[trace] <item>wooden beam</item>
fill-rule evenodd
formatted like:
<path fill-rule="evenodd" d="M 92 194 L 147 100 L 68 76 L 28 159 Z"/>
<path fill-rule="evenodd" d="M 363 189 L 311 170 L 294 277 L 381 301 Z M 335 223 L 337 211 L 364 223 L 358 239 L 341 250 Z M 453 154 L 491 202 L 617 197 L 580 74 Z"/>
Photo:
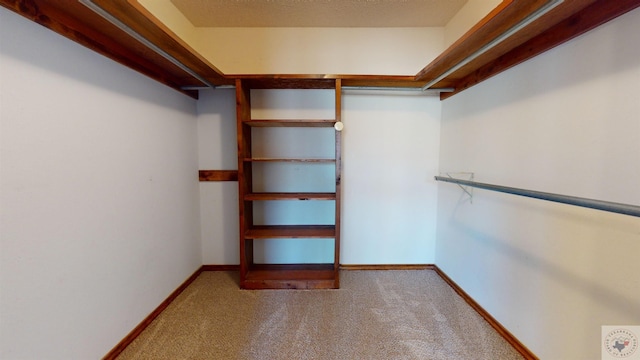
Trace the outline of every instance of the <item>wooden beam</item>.
<path fill-rule="evenodd" d="M 201 269 L 203 272 L 206 271 L 218 272 L 219 271 L 239 271 L 239 265 L 229 265 L 209 264 L 204 264 L 206 265 L 202 265 Z"/>
<path fill-rule="evenodd" d="M 533 12 L 545 4 L 549 0 L 535 0 L 525 1 L 505 0 L 500 4 L 459 39 L 423 69 L 415 75 L 415 80 L 428 82 L 435 79 L 480 49 L 492 40 L 520 22 Z"/>
<path fill-rule="evenodd" d="M 199 170 L 199 181 L 203 182 L 226 181 L 238 181 L 238 170 Z"/>
<path fill-rule="evenodd" d="M 236 79 L 245 82 L 253 88 L 310 88 L 327 89 L 334 88 L 336 80 L 341 79 L 343 87 L 371 87 L 420 88 L 438 77 L 546 4 L 550 0 L 505 0 L 463 36 L 415 76 L 393 75 L 280 74 L 228 75 L 223 74 L 151 14 L 135 0 L 91 0 L 97 5 L 143 37 L 186 66 L 189 70 L 184 69 L 149 48 L 118 27 L 75 0 L 0 0 L 1 5 L 68 38 L 196 99 L 199 94 L 194 90 L 185 90 L 184 87 L 201 87 L 205 85 L 198 77 L 213 85 L 233 85 Z M 441 94 L 441 99 L 445 99 L 490 77 L 579 35 L 639 6 L 640 0 L 566 0 L 542 17 L 430 87 L 432 88 L 455 88 L 455 92 Z"/>
<path fill-rule="evenodd" d="M 366 264 L 362 265 L 356 264 L 340 264 L 340 270 L 351 271 L 378 271 L 409 270 L 435 270 L 435 264 Z"/>
<path fill-rule="evenodd" d="M 574 38 L 640 6 L 640 0 L 618 0 L 614 1 L 604 0 L 598 0 L 563 20 L 537 36 L 514 48 L 505 54 L 480 67 L 468 75 L 456 81 L 454 85 L 455 91 L 448 93 L 441 93 L 441 99 L 443 100 L 452 96 L 514 66 L 534 57 L 550 49 Z M 629 36 L 635 36 L 632 34 L 622 34 Z"/>
<path fill-rule="evenodd" d="M 201 274 L 203 270 L 203 266 L 201 266 L 177 288 L 154 310 L 113 348 L 101 359 L 106 360 L 115 360 L 121 352 L 139 336 L 153 321 L 159 315 Z"/>
<path fill-rule="evenodd" d="M 333 89 L 335 85 L 335 75 L 308 74 L 304 75 L 295 75 L 283 74 L 279 75 L 269 74 L 250 74 L 246 75 L 237 75 L 229 76 L 241 80 L 244 86 L 254 89 Z"/>
<path fill-rule="evenodd" d="M 198 96 L 197 91 L 186 91 L 181 89 L 182 86 L 202 86 L 202 83 L 162 57 L 150 51 L 143 45 L 77 1 L 71 0 L 59 0 L 55 1 L 39 0 L 0 0 L 0 5 L 24 17 L 50 29 L 67 38 L 101 54 L 115 61 L 194 98 Z"/>
<path fill-rule="evenodd" d="M 194 72 L 208 81 L 216 85 L 231 85 L 235 80 L 226 78 L 217 68 L 200 55 L 184 41 L 180 38 L 135 0 L 91 0 L 91 1 L 116 18 L 147 40 L 160 48 L 165 52 Z"/>
<path fill-rule="evenodd" d="M 249 84 L 253 88 L 259 88 L 272 89 L 276 88 L 287 89 L 293 88 L 304 89 L 314 88 L 321 89 L 334 89 L 335 80 L 341 79 L 341 87 L 369 87 L 420 88 L 425 85 L 426 81 L 416 81 L 414 76 L 410 75 L 353 75 L 331 74 L 244 74 L 240 75 L 226 75 L 230 78 L 241 79 L 245 83 Z"/>

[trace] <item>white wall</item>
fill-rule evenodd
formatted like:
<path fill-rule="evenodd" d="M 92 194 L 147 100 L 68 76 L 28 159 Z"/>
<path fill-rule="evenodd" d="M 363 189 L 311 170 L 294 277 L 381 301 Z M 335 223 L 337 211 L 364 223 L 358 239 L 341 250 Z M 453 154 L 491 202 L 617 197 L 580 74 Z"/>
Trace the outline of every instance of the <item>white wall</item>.
<path fill-rule="evenodd" d="M 415 28 L 196 28 L 169 0 L 139 0 L 143 6 L 177 35 L 224 73 L 229 74 L 296 74 L 355 74 L 414 75 L 418 72 L 498 5 L 502 0 L 469 0 L 445 27 Z"/>
<path fill-rule="evenodd" d="M 239 264 L 238 182 L 200 182 L 200 216 L 201 220 L 202 264 Z M 236 130 L 235 89 L 218 89 L 214 90 L 201 91 L 198 103 L 198 127 L 199 169 L 206 170 L 237 170 L 237 149 Z"/>
<path fill-rule="evenodd" d="M 369 74 L 392 75 L 414 75 L 444 50 L 443 40 L 444 28 L 437 27 L 377 28 L 212 28 L 194 27 L 169 0 L 140 0 L 144 7 L 207 60 L 225 74 Z"/>
<path fill-rule="evenodd" d="M 3 8 L 0 12 L 0 44 L 1 201 L 0 296 L 0 359 L 95 359 L 103 356 L 201 265 L 198 212 L 196 104 L 194 100 L 115 63 Z"/>
<path fill-rule="evenodd" d="M 503 0 L 468 0 L 467 2 L 446 25 L 444 29 L 444 44 L 446 48 L 451 45 L 500 4 Z"/>
<path fill-rule="evenodd" d="M 345 124 L 343 149 L 343 198 L 341 264 L 434 264 L 435 225 L 437 202 L 437 186 L 432 177 L 438 170 L 439 126 L 441 104 L 438 98 L 410 95 L 345 95 L 343 99 L 343 120 Z"/>
<path fill-rule="evenodd" d="M 640 51 L 640 38 L 634 36 L 640 29 L 640 10 L 636 10 L 580 37 L 444 101 L 442 113 L 440 168 L 443 172 L 473 171 L 477 181 L 631 204 L 640 205 Z M 600 359 L 601 325 L 640 325 L 640 261 L 640 219 L 631 217 L 475 189 L 472 204 L 456 185 L 443 183 L 439 187 L 436 264 L 518 338 L 542 359 Z"/>
<path fill-rule="evenodd" d="M 443 49 L 443 28 L 195 28 L 193 47 L 225 74 L 370 74 L 393 75 L 414 75 L 439 54 Z"/>
<path fill-rule="evenodd" d="M 391 95 L 365 95 L 347 92 L 343 97 L 343 190 L 341 249 L 341 264 L 421 264 L 434 262 L 436 185 L 432 179 L 438 168 L 440 102 L 437 98 L 402 94 Z M 203 258 L 205 264 L 238 264 L 237 183 L 201 183 L 201 199 Z M 236 156 L 234 91 L 229 90 L 202 91 L 199 109 L 200 169 L 237 169 Z M 262 118 L 334 118 L 333 92 L 325 90 L 252 91 L 253 115 Z M 268 141 L 259 134 L 254 134 L 254 152 L 278 156 L 319 148 L 320 153 L 307 152 L 306 156 L 321 155 L 332 156 L 333 129 L 259 129 L 270 131 L 269 138 L 276 141 Z M 317 184 L 322 191 L 333 191 L 333 166 L 285 164 L 273 172 L 264 171 L 254 180 L 256 186 L 264 186 L 272 191 L 291 191 L 291 185 L 300 191 L 312 191 Z M 322 223 L 331 223 L 333 215 L 332 202 L 305 202 L 304 212 L 314 214 L 312 218 L 303 217 L 300 210 L 287 202 L 273 202 L 255 216 L 267 222 L 308 223 L 317 219 Z M 309 250 L 297 248 L 288 241 L 272 241 L 270 247 L 257 249 L 258 259 L 266 262 L 331 261 L 332 247 L 319 241 Z M 300 182 L 285 179 L 282 174 L 300 173 L 310 167 L 314 174 Z M 320 147 L 309 145 L 317 139 L 326 139 Z M 328 130 L 329 137 L 322 135 Z"/>
<path fill-rule="evenodd" d="M 436 27 L 408 28 L 210 28 L 194 27 L 177 9 L 169 0 L 140 0 L 144 7 L 207 60 L 225 74 L 369 74 L 392 75 L 414 75 L 438 55 L 444 49 L 443 42 L 444 29 Z"/>

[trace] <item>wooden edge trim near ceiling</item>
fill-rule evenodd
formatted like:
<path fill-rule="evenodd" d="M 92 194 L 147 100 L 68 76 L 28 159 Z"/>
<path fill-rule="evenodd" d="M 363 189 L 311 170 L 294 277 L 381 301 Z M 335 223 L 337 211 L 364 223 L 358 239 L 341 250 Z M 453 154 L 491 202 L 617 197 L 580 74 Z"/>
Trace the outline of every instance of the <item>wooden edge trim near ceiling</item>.
<path fill-rule="evenodd" d="M 238 170 L 199 170 L 199 181 L 202 182 L 228 181 L 238 181 Z"/>
<path fill-rule="evenodd" d="M 481 316 L 495 329 L 497 333 L 501 336 L 517 351 L 527 360 L 538 360 L 539 358 L 524 345 L 489 313 L 481 306 L 437 266 L 434 265 L 433 269 L 439 276 Z"/>
<path fill-rule="evenodd" d="M 399 75 L 391 76 L 369 75 L 340 75 L 339 78 L 342 79 L 342 87 L 381 87 L 412 88 L 421 88 L 427 83 L 425 82 L 416 81 L 413 76 L 397 76 Z"/>
<path fill-rule="evenodd" d="M 613 19 L 640 6 L 640 1 L 636 0 L 598 0 L 551 27 L 546 31 L 518 46 L 468 75 L 458 81 L 453 92 L 441 93 L 440 98 L 444 100 L 487 79 L 559 45 L 564 43 Z"/>
<path fill-rule="evenodd" d="M 405 82 L 415 82 L 414 76 L 408 75 L 361 75 L 339 74 L 227 74 L 226 76 L 231 79 L 251 80 L 252 79 L 260 80 L 267 79 L 306 79 L 310 80 L 335 79 L 362 81 L 382 81 Z"/>
<path fill-rule="evenodd" d="M 175 77 L 168 74 L 166 66 L 172 66 L 168 63 L 157 63 L 152 59 L 144 56 L 131 44 L 136 41 L 130 38 L 127 34 L 118 29 L 111 31 L 114 26 L 94 13 L 83 5 L 76 1 L 18 0 L 0 0 L 0 5 L 73 41 L 104 56 L 147 76 L 184 94 L 197 99 L 198 95 L 197 91 L 183 90 Z"/>
<path fill-rule="evenodd" d="M 246 75 L 239 77 L 235 77 L 235 79 L 240 81 L 251 89 L 334 89 L 336 78 L 327 76 L 317 75 Z"/>
<path fill-rule="evenodd" d="M 479 50 L 484 46 L 520 22 L 550 0 L 536 0 L 524 1 L 504 0 L 488 14 L 424 68 L 416 74 L 415 80 L 429 82 L 437 78 L 453 67 Z"/>
<path fill-rule="evenodd" d="M 500 51 L 485 52 L 483 57 L 432 85 L 435 80 L 523 20 L 540 9 L 549 5 L 554 0 L 532 0 L 528 1 L 504 0 L 490 13 L 415 76 L 304 74 L 296 75 L 225 75 L 196 52 L 135 0 L 83 0 L 100 8 L 161 51 L 159 52 L 140 43 L 130 34 L 77 1 L 69 0 L 0 0 L 1 5 L 78 43 L 194 98 L 198 97 L 197 89 L 206 81 L 208 86 L 233 85 L 236 78 L 263 83 L 265 87 L 282 88 L 332 88 L 333 81 L 340 78 L 344 87 L 358 87 L 423 89 L 427 85 L 445 88 L 448 92 L 441 94 L 441 99 L 445 99 L 490 77 L 577 36 L 639 6 L 640 2 L 636 0 L 566 0 L 556 7 L 566 14 L 566 18 L 541 21 L 537 28 L 550 27 L 526 39 L 526 29 L 517 33 L 522 41 L 509 41 L 511 45 L 500 43 Z"/>
<path fill-rule="evenodd" d="M 343 87 L 385 87 L 415 89 L 420 89 L 427 83 L 423 81 L 416 81 L 412 75 L 352 75 L 330 74 L 236 74 L 234 75 L 227 75 L 229 78 L 238 79 L 248 83 L 253 88 L 301 88 L 334 89 L 334 81 L 340 79 Z"/>
<path fill-rule="evenodd" d="M 150 325 L 152 321 L 166 309 L 169 305 L 173 301 L 202 273 L 204 267 L 201 266 L 177 288 L 155 309 L 146 317 L 126 336 L 111 350 L 103 357 L 103 360 L 115 360 L 121 352 L 130 344 Z"/>
<path fill-rule="evenodd" d="M 229 85 L 233 84 L 233 80 L 226 77 L 214 66 L 196 52 L 167 27 L 135 0 L 89 0 L 94 4 L 98 6 L 108 13 L 116 18 L 138 34 L 174 58 L 186 67 L 207 80 L 216 85 Z"/>

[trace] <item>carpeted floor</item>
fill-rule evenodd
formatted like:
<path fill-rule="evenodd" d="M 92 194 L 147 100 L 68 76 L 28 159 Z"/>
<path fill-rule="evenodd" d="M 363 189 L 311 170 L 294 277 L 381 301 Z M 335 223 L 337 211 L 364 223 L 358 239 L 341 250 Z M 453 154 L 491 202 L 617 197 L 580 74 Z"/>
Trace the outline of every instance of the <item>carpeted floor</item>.
<path fill-rule="evenodd" d="M 204 272 L 129 346 L 122 352 L 118 359 L 338 359 L 476 359 L 506 360 L 523 358 L 432 270 L 341 271 L 341 290 L 239 290 L 237 272 Z"/>

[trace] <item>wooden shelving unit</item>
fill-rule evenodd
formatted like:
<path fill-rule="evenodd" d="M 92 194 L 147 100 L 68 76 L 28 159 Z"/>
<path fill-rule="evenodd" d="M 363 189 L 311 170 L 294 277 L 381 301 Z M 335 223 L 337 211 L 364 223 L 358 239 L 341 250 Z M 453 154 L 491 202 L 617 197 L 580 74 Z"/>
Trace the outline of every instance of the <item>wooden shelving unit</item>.
<path fill-rule="evenodd" d="M 335 118 L 314 120 L 302 119 L 252 119 L 251 114 L 251 89 L 309 89 L 318 88 L 314 81 L 276 82 L 267 84 L 250 79 L 237 79 L 236 84 L 238 156 L 240 246 L 240 287 L 246 289 L 323 289 L 339 287 L 340 215 L 341 143 L 341 131 L 335 131 L 335 154 L 334 158 L 318 157 L 274 157 L 252 156 L 252 129 L 266 127 L 275 128 L 284 127 L 307 128 L 331 128 L 341 120 L 341 79 L 324 80 L 322 89 L 335 89 Z M 259 163 L 268 166 L 273 163 L 299 163 L 311 166 L 315 164 L 335 164 L 335 192 L 273 192 L 255 191 L 253 181 L 254 165 Z M 316 224 L 294 225 L 260 225 L 254 223 L 254 204 L 261 201 L 331 201 L 335 203 L 335 221 L 332 225 Z M 302 242 L 312 239 L 332 239 L 334 251 L 333 261 L 328 263 L 262 264 L 254 262 L 254 243 L 269 239 L 294 239 Z"/>

